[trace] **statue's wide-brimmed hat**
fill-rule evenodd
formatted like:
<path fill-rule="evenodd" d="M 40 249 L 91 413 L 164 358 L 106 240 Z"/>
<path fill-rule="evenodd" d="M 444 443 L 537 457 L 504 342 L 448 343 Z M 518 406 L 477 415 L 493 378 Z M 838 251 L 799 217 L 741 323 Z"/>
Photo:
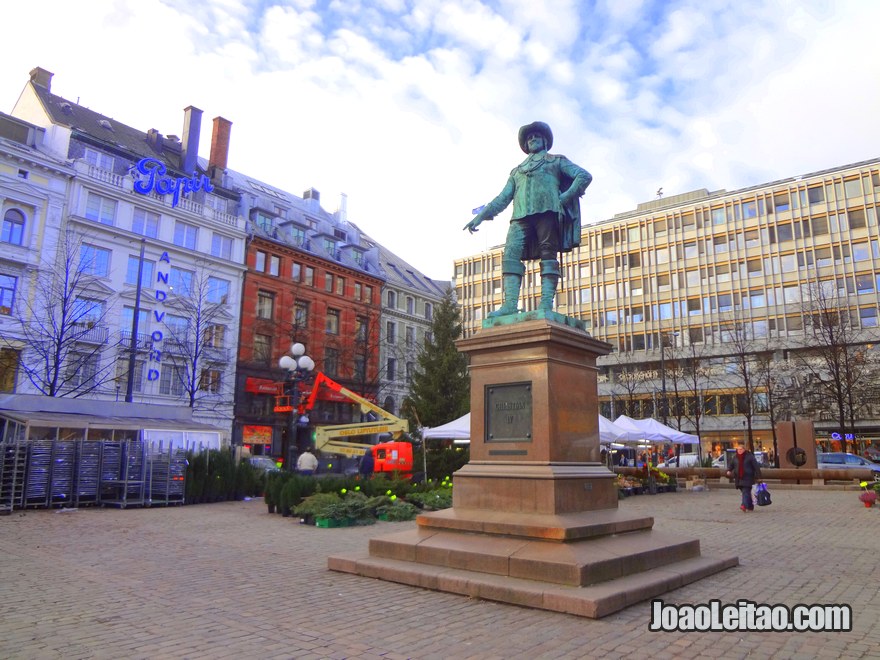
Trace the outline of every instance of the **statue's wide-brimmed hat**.
<path fill-rule="evenodd" d="M 545 138 L 545 146 L 548 151 L 553 145 L 553 136 L 549 125 L 543 122 L 535 121 L 520 128 L 518 136 L 520 146 L 523 151 L 528 153 L 527 142 L 527 137 L 532 133 L 538 132 Z"/>

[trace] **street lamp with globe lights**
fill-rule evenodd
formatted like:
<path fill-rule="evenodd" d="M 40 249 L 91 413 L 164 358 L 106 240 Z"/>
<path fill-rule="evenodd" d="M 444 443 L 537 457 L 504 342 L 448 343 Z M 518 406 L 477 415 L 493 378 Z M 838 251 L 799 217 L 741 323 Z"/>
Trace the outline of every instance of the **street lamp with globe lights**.
<path fill-rule="evenodd" d="M 293 357 L 286 355 L 282 356 L 279 361 L 279 366 L 287 371 L 287 381 L 285 390 L 289 398 L 289 405 L 283 408 L 289 410 L 290 414 L 288 430 L 288 443 L 296 446 L 296 426 L 304 427 L 308 425 L 309 419 L 305 412 L 300 410 L 300 384 L 308 379 L 315 366 L 313 359 L 305 354 L 305 346 L 298 342 L 291 344 L 290 352 Z"/>

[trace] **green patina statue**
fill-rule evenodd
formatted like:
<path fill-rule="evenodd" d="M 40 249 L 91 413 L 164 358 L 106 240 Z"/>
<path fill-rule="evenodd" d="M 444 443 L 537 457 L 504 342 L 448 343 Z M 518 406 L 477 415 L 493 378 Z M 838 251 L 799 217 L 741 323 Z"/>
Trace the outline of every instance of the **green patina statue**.
<path fill-rule="evenodd" d="M 534 122 L 519 129 L 518 139 L 521 149 L 529 155 L 520 165 L 513 169 L 502 192 L 484 207 L 464 228 L 473 233 L 483 221 L 492 219 L 513 202 L 513 211 L 502 259 L 502 307 L 487 316 L 496 317 L 516 313 L 520 290 L 525 269 L 523 261 L 541 259 L 541 296 L 539 309 L 552 312 L 555 293 L 560 275 L 557 253 L 570 251 L 580 244 L 581 226 L 579 199 L 592 181 L 591 174 L 562 156 L 547 153 L 554 143 L 550 126 L 542 122 Z"/>

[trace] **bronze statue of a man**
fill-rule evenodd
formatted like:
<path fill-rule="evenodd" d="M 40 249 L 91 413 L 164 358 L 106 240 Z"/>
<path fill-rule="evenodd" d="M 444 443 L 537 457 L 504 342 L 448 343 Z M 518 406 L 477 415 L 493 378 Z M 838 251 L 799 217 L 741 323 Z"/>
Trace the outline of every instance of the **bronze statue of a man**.
<path fill-rule="evenodd" d="M 520 290 L 525 269 L 523 261 L 541 259 L 541 296 L 539 309 L 552 311 L 554 297 L 560 275 L 557 253 L 570 251 L 580 244 L 581 227 L 579 199 L 592 181 L 591 174 L 562 156 L 547 153 L 554 143 L 550 127 L 545 123 L 536 121 L 520 128 L 518 136 L 519 145 L 529 156 L 512 171 L 502 192 L 482 209 L 464 228 L 473 233 L 484 220 L 491 220 L 513 202 L 513 211 L 502 259 L 503 292 L 501 308 L 487 315 L 493 317 L 516 313 Z"/>

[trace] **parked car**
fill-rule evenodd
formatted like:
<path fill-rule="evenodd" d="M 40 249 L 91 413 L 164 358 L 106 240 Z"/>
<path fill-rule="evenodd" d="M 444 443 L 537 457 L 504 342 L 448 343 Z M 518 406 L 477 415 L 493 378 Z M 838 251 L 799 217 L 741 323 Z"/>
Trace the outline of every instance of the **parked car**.
<path fill-rule="evenodd" d="M 686 453 L 679 456 L 669 457 L 666 461 L 660 464 L 659 468 L 668 467 L 691 467 L 700 465 L 699 456 L 695 453 Z"/>
<path fill-rule="evenodd" d="M 851 453 L 839 452 L 821 452 L 817 454 L 817 464 L 819 469 L 868 469 L 874 472 L 875 478 L 880 478 L 880 464 L 875 463 L 865 458 Z"/>
<path fill-rule="evenodd" d="M 251 465 L 256 469 L 265 472 L 275 472 L 280 470 L 276 463 L 270 456 L 260 455 L 256 456 L 252 456 L 248 459 Z"/>
<path fill-rule="evenodd" d="M 870 447 L 865 450 L 864 455 L 865 457 L 875 463 L 880 463 L 880 450 L 876 449 L 872 447 Z"/>

